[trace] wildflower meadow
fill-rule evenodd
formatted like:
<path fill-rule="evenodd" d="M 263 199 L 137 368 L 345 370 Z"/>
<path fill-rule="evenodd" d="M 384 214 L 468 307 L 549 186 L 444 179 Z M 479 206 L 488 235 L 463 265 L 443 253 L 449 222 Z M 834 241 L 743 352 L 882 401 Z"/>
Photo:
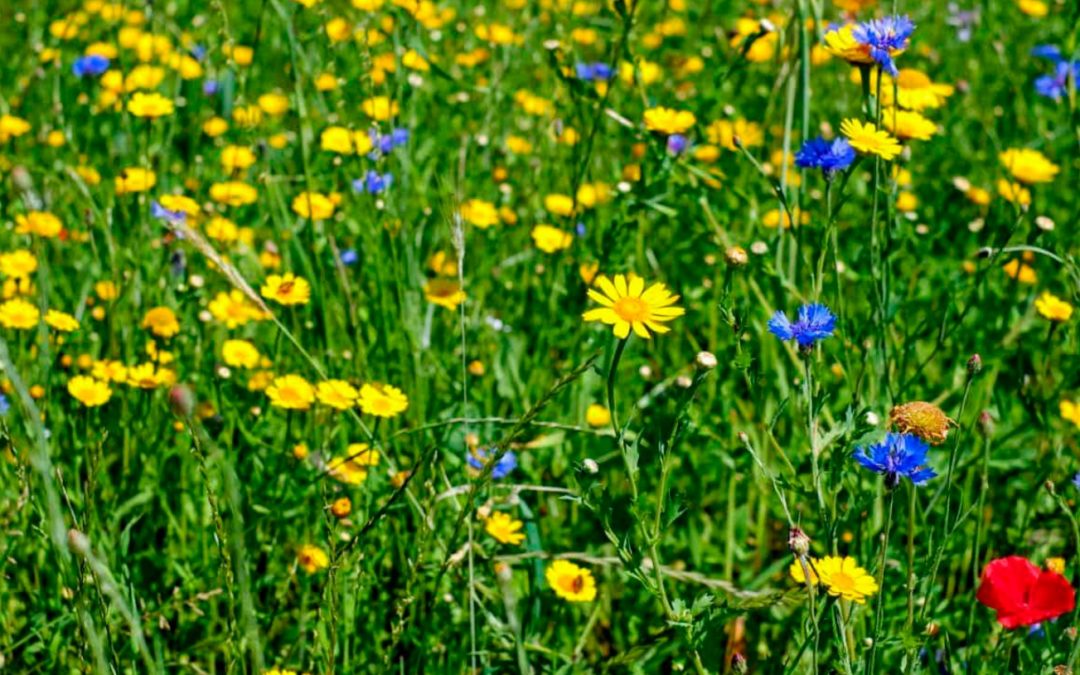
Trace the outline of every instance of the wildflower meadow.
<path fill-rule="evenodd" d="M 1080 673 L 1080 314 L 1080 2 L 1061 0 L 0 0 L 0 673 L 311 675 L 337 673 L 840 673 Z"/>

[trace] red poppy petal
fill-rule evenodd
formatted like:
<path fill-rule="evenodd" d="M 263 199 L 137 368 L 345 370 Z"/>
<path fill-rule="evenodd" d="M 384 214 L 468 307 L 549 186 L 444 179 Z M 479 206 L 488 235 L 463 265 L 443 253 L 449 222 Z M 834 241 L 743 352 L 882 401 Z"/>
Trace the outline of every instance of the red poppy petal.
<path fill-rule="evenodd" d="M 979 602 L 1006 615 L 1016 614 L 1027 606 L 1028 591 L 1038 579 L 1039 569 L 1023 557 L 1009 556 L 991 561 L 983 571 L 981 583 L 976 595 Z"/>
<path fill-rule="evenodd" d="M 1030 593 L 1028 603 L 1031 608 L 1041 614 L 1041 620 L 1053 618 L 1071 611 L 1075 608 L 1075 591 L 1066 578 L 1059 574 L 1048 570 L 1042 571 Z"/>

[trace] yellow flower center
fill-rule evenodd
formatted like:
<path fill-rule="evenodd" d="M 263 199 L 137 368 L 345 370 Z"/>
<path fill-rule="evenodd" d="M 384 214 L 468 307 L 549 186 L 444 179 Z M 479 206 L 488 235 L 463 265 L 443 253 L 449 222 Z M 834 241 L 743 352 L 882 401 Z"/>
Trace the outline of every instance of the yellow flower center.
<path fill-rule="evenodd" d="M 846 573 L 838 571 L 830 575 L 829 582 L 830 586 L 840 592 L 854 592 L 856 588 L 854 579 Z"/>
<path fill-rule="evenodd" d="M 625 297 L 617 300 L 613 307 L 614 312 L 623 320 L 629 322 L 638 322 L 646 320 L 649 314 L 649 309 L 647 304 L 639 298 L 633 297 Z"/>

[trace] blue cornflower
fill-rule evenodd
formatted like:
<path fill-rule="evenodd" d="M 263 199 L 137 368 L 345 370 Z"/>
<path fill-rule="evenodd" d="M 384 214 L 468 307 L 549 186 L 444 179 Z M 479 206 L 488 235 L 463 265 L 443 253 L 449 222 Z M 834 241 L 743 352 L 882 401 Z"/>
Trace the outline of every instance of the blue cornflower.
<path fill-rule="evenodd" d="M 585 237 L 587 233 L 587 229 L 584 222 L 577 222 L 575 226 L 575 231 L 578 237 L 581 238 Z"/>
<path fill-rule="evenodd" d="M 614 75 L 614 71 L 611 66 L 603 62 L 587 63 L 578 62 L 575 66 L 575 73 L 578 79 L 591 82 L 596 81 L 606 81 L 611 79 Z"/>
<path fill-rule="evenodd" d="M 921 485 L 937 475 L 935 471 L 927 466 L 928 444 L 916 436 L 907 434 L 888 433 L 883 441 L 868 448 L 858 448 L 853 456 L 863 467 L 884 475 L 886 487 L 895 488 L 902 477 L 909 478 L 914 485 Z"/>
<path fill-rule="evenodd" d="M 688 139 L 683 134 L 671 134 L 667 140 L 667 151 L 672 155 L 679 155 L 688 147 L 689 143 Z"/>
<path fill-rule="evenodd" d="M 6 396 L 0 393 L 0 415 L 5 415 L 10 409 L 10 403 Z"/>
<path fill-rule="evenodd" d="M 341 251 L 340 258 L 341 262 L 346 266 L 352 266 L 358 262 L 358 254 L 356 250 L 352 249 L 348 249 Z"/>
<path fill-rule="evenodd" d="M 208 79 L 203 82 L 202 89 L 204 95 L 209 96 L 214 96 L 218 91 L 220 86 L 218 81 L 212 79 Z"/>
<path fill-rule="evenodd" d="M 410 138 L 410 133 L 409 129 L 399 127 L 393 129 L 390 135 L 392 146 L 396 147 L 407 144 Z"/>
<path fill-rule="evenodd" d="M 798 313 L 798 319 L 795 323 L 791 322 L 783 311 L 777 311 L 768 322 L 768 329 L 780 339 L 785 341 L 794 339 L 801 348 L 809 348 L 817 341 L 832 336 L 835 327 L 836 317 L 827 307 L 821 304 L 814 303 L 802 306 Z"/>
<path fill-rule="evenodd" d="M 76 76 L 81 78 L 85 76 L 97 77 L 104 73 L 110 67 L 110 60 L 103 56 L 94 54 L 82 57 L 76 60 L 72 66 L 72 73 Z"/>
<path fill-rule="evenodd" d="M 389 188 L 392 183 L 393 177 L 391 173 L 380 174 L 373 170 L 369 170 L 363 178 L 357 179 L 352 182 L 353 189 L 357 192 L 366 192 L 370 194 L 378 194 Z"/>
<path fill-rule="evenodd" d="M 512 451 L 506 451 L 494 466 L 491 473 L 491 477 L 495 480 L 499 480 L 510 474 L 517 466 L 516 454 Z M 487 449 L 477 449 L 467 454 L 467 461 L 470 467 L 477 471 L 481 471 L 489 461 L 491 450 Z"/>
<path fill-rule="evenodd" d="M 796 165 L 801 168 L 818 168 L 822 170 L 827 178 L 832 178 L 835 174 L 851 165 L 855 159 L 856 154 L 847 139 L 842 137 L 829 141 L 821 137 L 805 141 L 795 158 Z"/>
<path fill-rule="evenodd" d="M 1078 472 L 1074 477 L 1072 482 L 1074 486 L 1078 489 L 1080 489 L 1080 472 Z"/>
<path fill-rule="evenodd" d="M 196 44 L 191 47 L 189 51 L 194 58 L 199 61 L 202 61 L 206 55 L 207 51 L 206 47 Z"/>
<path fill-rule="evenodd" d="M 172 224 L 182 223 L 186 221 L 186 214 L 180 211 L 170 211 L 154 200 L 151 204 L 151 216 L 165 220 Z"/>
<path fill-rule="evenodd" d="M 1033 47 L 1030 52 L 1033 57 L 1047 59 L 1056 63 L 1063 60 L 1063 56 L 1059 47 L 1055 45 L 1044 44 Z"/>
<path fill-rule="evenodd" d="M 1046 75 L 1036 78 L 1034 85 L 1037 93 L 1045 97 L 1060 100 L 1068 90 L 1068 84 L 1070 75 L 1075 83 L 1080 81 L 1080 61 L 1057 61 L 1054 75 Z"/>
<path fill-rule="evenodd" d="M 859 43 L 869 48 L 870 56 L 892 76 L 896 76 L 898 71 L 892 57 L 892 51 L 905 49 L 915 28 L 913 22 L 906 16 L 894 15 L 857 24 L 852 31 L 853 38 Z"/>

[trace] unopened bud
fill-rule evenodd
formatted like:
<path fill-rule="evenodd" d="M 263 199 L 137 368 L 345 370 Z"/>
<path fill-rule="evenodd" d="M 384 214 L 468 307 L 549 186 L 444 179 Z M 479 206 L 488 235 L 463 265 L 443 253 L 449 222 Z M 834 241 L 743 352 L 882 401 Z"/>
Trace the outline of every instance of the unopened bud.
<path fill-rule="evenodd" d="M 172 411 L 177 417 L 187 418 L 191 417 L 195 410 L 196 404 L 196 399 L 194 391 L 188 384 L 179 384 L 174 386 L 170 389 L 169 396 L 169 404 Z"/>
<path fill-rule="evenodd" d="M 737 436 L 739 442 L 745 445 L 749 443 L 749 437 L 747 433 L 742 431 L 738 431 Z"/>
<path fill-rule="evenodd" d="M 748 255 L 745 249 L 739 246 L 731 246 L 725 250 L 725 260 L 728 265 L 734 267 L 742 266 L 747 264 L 749 260 Z"/>
<path fill-rule="evenodd" d="M 743 675 L 749 671 L 747 659 L 740 653 L 735 653 L 732 658 L 731 666 L 733 672 L 739 675 Z"/>
<path fill-rule="evenodd" d="M 939 625 L 935 622 L 931 622 L 926 625 L 925 632 L 927 636 L 932 638 L 937 636 L 940 629 Z"/>
<path fill-rule="evenodd" d="M 990 438 L 994 435 L 995 427 L 995 422 L 989 411 L 984 410 L 979 414 L 978 423 L 979 432 L 986 438 Z"/>
<path fill-rule="evenodd" d="M 590 474 L 597 474 L 599 471 L 599 465 L 594 459 L 590 458 L 586 458 L 582 463 L 583 468 Z"/>
<path fill-rule="evenodd" d="M 977 353 L 971 356 L 967 362 L 967 370 L 969 375 L 973 376 L 979 374 L 982 369 L 982 360 L 980 355 Z"/>
<path fill-rule="evenodd" d="M 696 356 L 695 363 L 698 368 L 702 370 L 710 370 L 716 367 L 718 363 L 715 355 L 707 351 L 701 351 Z"/>
<path fill-rule="evenodd" d="M 770 33 L 776 32 L 776 28 L 774 24 L 766 18 L 762 18 L 759 22 L 759 26 L 762 31 Z"/>
<path fill-rule="evenodd" d="M 797 526 L 793 526 L 789 531 L 788 545 L 790 550 L 796 555 L 800 557 L 804 557 L 809 554 L 811 541 L 807 534 Z"/>
<path fill-rule="evenodd" d="M 69 547 L 74 551 L 81 554 L 86 554 L 90 549 L 90 543 L 88 537 L 83 533 L 75 529 L 69 529 L 67 534 Z"/>

